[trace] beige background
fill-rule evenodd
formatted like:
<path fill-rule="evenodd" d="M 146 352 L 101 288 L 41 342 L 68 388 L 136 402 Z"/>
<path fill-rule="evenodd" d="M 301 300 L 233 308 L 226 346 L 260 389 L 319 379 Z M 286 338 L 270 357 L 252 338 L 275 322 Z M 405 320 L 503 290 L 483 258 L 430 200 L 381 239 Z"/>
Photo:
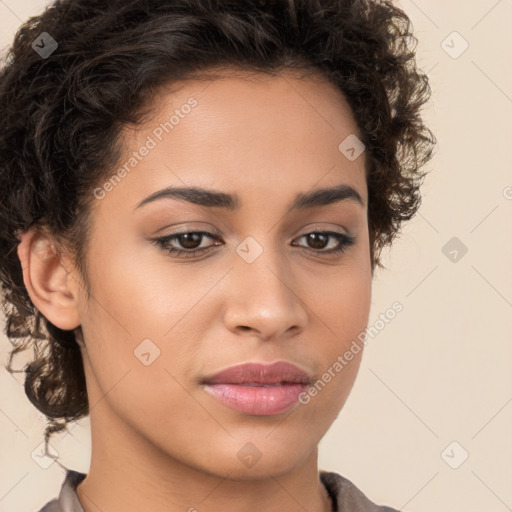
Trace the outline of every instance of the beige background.
<path fill-rule="evenodd" d="M 433 96 L 425 117 L 440 142 L 429 168 L 433 169 L 424 187 L 422 208 L 386 257 L 387 271 L 379 271 L 375 278 L 370 326 L 397 300 L 405 308 L 369 342 L 356 384 L 342 413 L 320 444 L 320 468 L 336 471 L 351 479 L 372 499 L 410 512 L 445 511 L 503 512 L 512 510 L 512 269 L 512 29 L 512 1 L 402 0 L 399 4 L 411 17 L 419 42 L 417 55 L 421 67 L 430 74 Z M 59 493 L 63 471 L 56 463 L 43 470 L 30 456 L 42 440 L 44 419 L 25 398 L 20 375 L 13 379 L 4 368 L 0 373 L 0 512 L 33 512 Z M 87 473 L 91 451 L 87 418 L 73 427 L 71 433 L 51 441 L 66 466 Z M 45 2 L 38 0 L 0 0 L 0 49 L 6 47 L 20 22 L 42 10 Z M 441 250 L 455 236 L 469 249 L 454 263 Z M 0 359 L 5 362 L 9 344 L 0 334 Z M 451 468 L 459 463 L 466 451 L 470 457 L 456 469 Z M 466 40 L 470 47 L 454 59 Z"/>

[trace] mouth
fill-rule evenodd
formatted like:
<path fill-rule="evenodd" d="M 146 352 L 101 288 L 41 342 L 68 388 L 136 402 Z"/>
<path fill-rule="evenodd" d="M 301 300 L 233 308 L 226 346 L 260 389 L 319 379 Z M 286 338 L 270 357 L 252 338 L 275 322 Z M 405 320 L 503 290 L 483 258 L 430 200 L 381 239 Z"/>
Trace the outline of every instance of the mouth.
<path fill-rule="evenodd" d="M 231 367 L 203 380 L 204 389 L 212 396 L 230 408 L 249 415 L 264 416 L 279 414 L 286 411 L 297 402 L 300 395 L 314 381 L 307 372 L 290 363 L 278 362 L 270 365 L 259 363 L 249 363 Z"/>

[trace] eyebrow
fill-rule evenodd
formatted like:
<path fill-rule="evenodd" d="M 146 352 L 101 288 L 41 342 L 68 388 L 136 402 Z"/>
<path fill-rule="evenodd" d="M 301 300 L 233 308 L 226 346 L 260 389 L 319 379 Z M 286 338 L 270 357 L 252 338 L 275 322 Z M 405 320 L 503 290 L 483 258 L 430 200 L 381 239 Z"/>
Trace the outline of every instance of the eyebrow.
<path fill-rule="evenodd" d="M 236 211 L 240 209 L 241 202 L 238 195 L 234 194 L 229 194 L 200 187 L 169 187 L 153 193 L 142 200 L 134 209 L 140 208 L 144 205 L 163 198 L 172 198 L 193 203 L 201 206 L 210 207 L 223 208 L 230 211 Z M 344 200 L 353 200 L 364 207 L 364 203 L 359 193 L 351 186 L 345 184 L 341 184 L 333 187 L 318 189 L 304 193 L 297 194 L 293 202 L 288 210 L 289 213 L 295 210 L 304 210 L 316 207 L 324 206 Z"/>

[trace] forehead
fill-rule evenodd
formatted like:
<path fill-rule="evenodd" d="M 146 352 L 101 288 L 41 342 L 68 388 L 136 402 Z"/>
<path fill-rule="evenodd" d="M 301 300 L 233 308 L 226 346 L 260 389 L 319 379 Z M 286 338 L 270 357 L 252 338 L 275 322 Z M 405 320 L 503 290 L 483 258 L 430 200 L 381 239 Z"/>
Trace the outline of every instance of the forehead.
<path fill-rule="evenodd" d="M 201 136 L 201 128 L 208 131 L 209 138 L 214 137 L 216 131 L 220 139 L 227 132 L 232 136 L 251 133 L 269 139 L 273 134 L 284 138 L 288 133 L 299 134 L 312 139 L 314 130 L 320 133 L 331 130 L 341 135 L 351 133 L 360 137 L 359 130 L 347 101 L 341 91 L 318 71 L 285 69 L 268 74 L 231 69 L 223 70 L 174 83 L 160 88 L 153 101 L 153 114 L 143 128 L 148 129 L 169 117 L 165 114 L 179 113 L 179 123 L 189 125 L 181 122 L 186 116 L 195 118 L 194 132 Z M 198 104 L 189 112 L 181 113 L 193 97 Z M 187 132 L 188 138 L 194 134 Z"/>
<path fill-rule="evenodd" d="M 125 166 L 128 174 L 116 188 L 114 196 L 133 207 L 145 196 L 164 186 L 193 185 L 228 190 L 249 188 L 268 195 L 278 191 L 281 198 L 288 189 L 292 195 L 315 186 L 327 186 L 346 182 L 357 186 L 365 202 L 364 154 L 353 162 L 347 159 L 338 147 L 349 136 L 362 138 L 349 106 L 339 90 L 322 75 L 286 70 L 274 75 L 227 70 L 197 79 L 189 79 L 161 88 L 153 101 L 151 114 L 141 126 L 125 129 L 123 133 L 125 157 L 118 167 L 132 160 L 133 167 Z M 149 150 L 139 151 L 146 146 Z"/>

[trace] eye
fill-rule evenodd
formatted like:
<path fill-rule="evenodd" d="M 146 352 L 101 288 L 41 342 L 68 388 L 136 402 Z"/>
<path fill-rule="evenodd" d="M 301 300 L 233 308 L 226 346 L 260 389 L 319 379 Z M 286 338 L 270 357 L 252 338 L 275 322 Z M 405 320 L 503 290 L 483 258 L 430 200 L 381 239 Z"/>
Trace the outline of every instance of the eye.
<path fill-rule="evenodd" d="M 324 254 L 328 254 L 339 253 L 345 251 L 355 243 L 355 237 L 342 233 L 331 231 L 321 231 L 319 232 L 311 232 L 300 236 L 299 239 L 306 238 L 307 242 L 313 244 L 313 249 L 317 252 Z M 325 247 L 329 245 L 328 242 L 329 239 L 334 239 L 335 243 L 334 247 L 327 250 L 317 250 L 320 249 L 325 249 Z"/>
<path fill-rule="evenodd" d="M 212 239 L 220 240 L 217 236 L 211 233 L 203 231 L 186 231 L 153 240 L 159 246 L 167 252 L 173 255 L 181 257 L 192 257 L 209 249 L 212 245 L 208 247 L 200 247 L 201 243 L 198 246 L 198 242 L 202 242 L 205 237 Z M 182 248 L 177 248 L 170 245 L 173 240 L 181 244 Z"/>
<path fill-rule="evenodd" d="M 212 233 L 201 231 L 186 231 L 151 240 L 155 243 L 169 254 L 179 257 L 192 257 L 205 252 L 219 243 L 203 247 L 201 245 L 205 238 L 219 241 L 220 237 Z M 329 254 L 340 253 L 346 250 L 355 243 L 355 237 L 343 233 L 331 231 L 318 231 L 301 235 L 297 240 L 305 238 L 310 247 L 302 247 L 317 253 L 324 254 Z M 335 245 L 328 250 L 324 249 L 329 246 L 329 241 L 334 241 Z M 176 247 L 171 244 L 178 243 L 182 247 Z"/>

